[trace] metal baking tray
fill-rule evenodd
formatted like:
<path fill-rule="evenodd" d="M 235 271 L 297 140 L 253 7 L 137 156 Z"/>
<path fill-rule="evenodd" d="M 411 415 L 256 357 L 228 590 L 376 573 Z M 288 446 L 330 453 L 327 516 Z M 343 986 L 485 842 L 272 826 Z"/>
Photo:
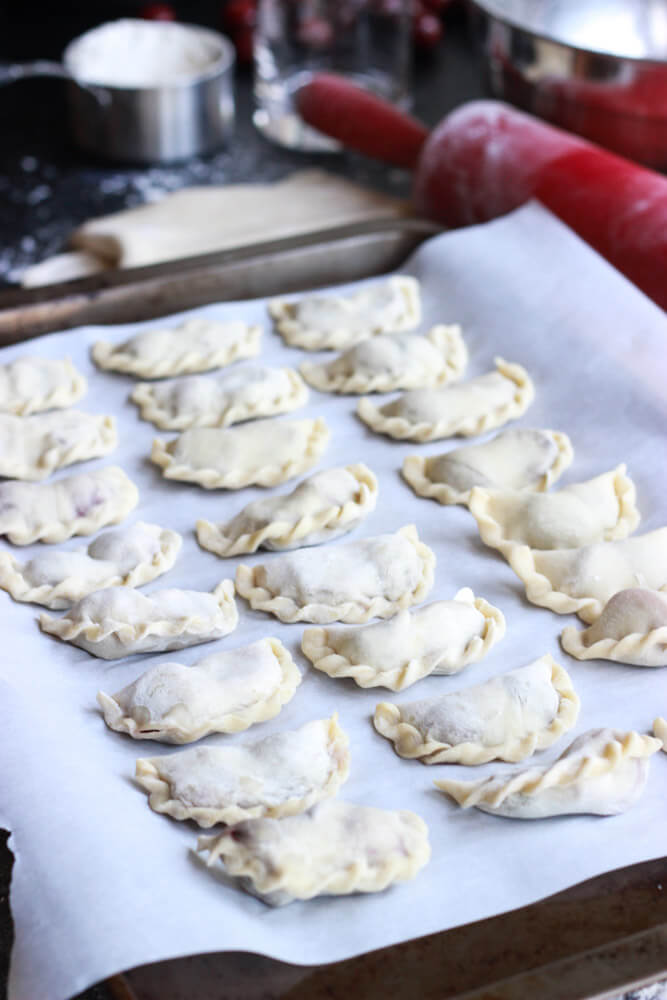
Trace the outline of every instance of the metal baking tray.
<path fill-rule="evenodd" d="M 94 276 L 28 290 L 10 290 L 0 294 L 0 347 L 49 332 L 93 324 L 134 322 L 158 317 L 213 302 L 255 298 L 350 281 L 396 269 L 423 240 L 442 231 L 437 224 L 414 218 L 390 218 L 342 225 L 304 234 L 139 268 L 111 270 Z"/>
<path fill-rule="evenodd" d="M 296 967 L 258 955 L 231 953 L 176 959 L 127 972 L 102 983 L 98 989 L 107 1000 L 236 1000 L 349 1000 L 350 995 L 368 1000 L 414 1000 L 575 1000 L 603 1000 L 667 975 L 667 857 L 608 873 L 518 910 L 329 965 Z M 31 291 L 11 291 L 0 295 L 0 344 L 9 344 L 48 332 L 90 323 L 113 323 L 148 319 L 215 301 L 256 297 L 364 278 L 399 267 L 420 243 L 441 231 L 437 225 L 408 218 L 347 225 L 304 235 L 139 269 L 119 271 Z M 0 941 L 9 940 L 9 915 L 5 897 L 12 857 L 0 840 Z"/>

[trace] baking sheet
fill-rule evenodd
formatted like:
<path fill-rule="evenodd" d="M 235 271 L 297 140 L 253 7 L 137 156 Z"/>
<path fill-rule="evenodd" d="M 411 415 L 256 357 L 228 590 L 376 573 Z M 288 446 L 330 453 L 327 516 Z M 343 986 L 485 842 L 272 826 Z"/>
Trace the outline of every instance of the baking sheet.
<path fill-rule="evenodd" d="M 381 488 L 378 509 L 351 537 L 390 531 L 412 521 L 437 555 L 436 581 L 428 600 L 447 599 L 466 585 L 504 610 L 508 634 L 483 661 L 452 677 L 428 678 L 401 694 L 358 689 L 352 681 L 335 681 L 310 669 L 298 648 L 303 629 L 248 610 L 241 598 L 238 630 L 219 642 L 171 654 L 106 663 L 39 633 L 35 620 L 40 609 L 0 597 L 5 654 L 0 663 L 0 823 L 13 831 L 10 845 L 16 856 L 11 891 L 16 938 L 10 970 L 9 1000 L 60 1000 L 121 969 L 181 955 L 221 950 L 249 950 L 297 963 L 324 963 L 506 911 L 612 869 L 664 854 L 666 755 L 654 756 L 648 786 L 640 802 L 627 814 L 611 818 L 565 817 L 539 822 L 512 821 L 460 809 L 432 788 L 436 776 L 473 777 L 513 767 L 495 763 L 471 770 L 450 766 L 427 767 L 399 759 L 368 721 L 378 700 L 406 701 L 469 686 L 549 652 L 569 669 L 583 705 L 575 730 L 529 763 L 552 761 L 577 734 L 597 725 L 648 730 L 656 713 L 667 714 L 665 672 L 593 661 L 579 663 L 561 652 L 556 636 L 572 619 L 527 604 L 519 580 L 497 554 L 482 545 L 469 512 L 415 497 L 396 471 L 408 453 L 434 454 L 461 443 L 402 444 L 371 434 L 354 416 L 356 397 L 323 396 L 313 390 L 304 414 L 325 416 L 334 433 L 319 468 L 363 460 L 377 472 Z M 303 670 L 303 685 L 277 718 L 236 736 L 208 737 L 211 744 L 251 739 L 337 712 L 351 739 L 352 771 L 342 796 L 357 802 L 416 810 L 429 824 L 434 856 L 416 880 L 377 895 L 317 900 L 274 910 L 234 889 L 193 855 L 198 829 L 154 814 L 132 780 L 135 757 L 174 752 L 175 748 L 131 740 L 106 729 L 95 704 L 96 690 L 116 691 L 161 658 L 190 663 L 218 649 L 234 648 L 270 634 L 282 638 Z M 467 378 L 491 369 L 496 354 L 525 365 L 536 383 L 536 400 L 519 424 L 557 428 L 571 435 L 576 459 L 560 483 L 585 479 L 626 461 L 636 482 L 644 532 L 665 524 L 664 432 L 667 418 L 667 326 L 663 313 L 542 208 L 530 205 L 492 223 L 435 238 L 420 248 L 403 271 L 418 276 L 423 286 L 425 331 L 432 322 L 461 322 L 471 356 Z M 192 532 L 196 517 L 224 520 L 264 491 L 210 492 L 162 480 L 147 458 L 155 431 L 126 400 L 133 379 L 94 371 L 87 350 L 98 337 L 121 340 L 143 324 L 115 328 L 86 328 L 2 351 L 2 362 L 37 351 L 44 357 L 70 356 L 90 378 L 90 391 L 79 407 L 118 415 L 121 444 L 111 457 L 84 467 L 119 462 L 140 487 L 141 502 L 130 518 L 157 521 L 184 534 L 184 549 L 172 572 L 146 586 L 146 593 L 167 586 L 209 590 L 238 564 L 277 557 L 265 554 L 222 561 L 198 548 Z M 295 365 L 305 354 L 285 347 L 267 324 L 264 302 L 207 306 L 193 312 L 222 318 L 238 315 L 266 326 L 261 361 Z"/>

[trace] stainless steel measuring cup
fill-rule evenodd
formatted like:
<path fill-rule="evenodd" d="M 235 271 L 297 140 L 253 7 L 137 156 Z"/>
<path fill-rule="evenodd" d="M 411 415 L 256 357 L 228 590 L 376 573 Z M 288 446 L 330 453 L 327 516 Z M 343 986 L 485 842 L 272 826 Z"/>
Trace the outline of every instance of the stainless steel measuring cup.
<path fill-rule="evenodd" d="M 77 46 L 89 33 L 76 37 L 65 49 L 62 63 L 42 60 L 0 67 L 0 84 L 12 83 L 28 77 L 54 76 L 66 79 L 70 131 L 76 143 L 83 149 L 108 159 L 141 163 L 161 163 L 178 161 L 219 148 L 229 138 L 234 122 L 233 73 L 235 54 L 232 43 L 218 32 L 192 25 L 186 25 L 206 39 L 213 56 L 203 72 L 160 85 L 123 87 L 90 83 L 78 77 L 73 69 L 73 55 Z"/>

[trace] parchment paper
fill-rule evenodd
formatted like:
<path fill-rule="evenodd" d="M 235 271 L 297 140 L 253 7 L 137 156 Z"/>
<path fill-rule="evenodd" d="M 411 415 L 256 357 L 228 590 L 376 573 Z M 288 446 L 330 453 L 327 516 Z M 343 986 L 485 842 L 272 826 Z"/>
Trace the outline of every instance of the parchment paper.
<path fill-rule="evenodd" d="M 513 767 L 495 763 L 481 768 L 431 767 L 399 759 L 368 721 L 377 700 L 406 701 L 468 686 L 550 652 L 570 671 L 583 704 L 576 730 L 528 763 L 550 762 L 577 734 L 597 725 L 648 730 L 656 713 L 667 714 L 667 671 L 571 660 L 560 649 L 556 637 L 572 619 L 527 604 L 519 581 L 501 557 L 482 545 L 468 510 L 417 498 L 397 474 L 406 453 L 435 454 L 461 443 L 458 439 L 421 446 L 372 435 L 354 416 L 355 398 L 312 393 L 305 414 L 326 416 L 334 433 L 319 467 L 364 460 L 379 474 L 380 498 L 377 510 L 352 537 L 377 534 L 413 521 L 437 554 L 436 582 L 428 600 L 450 598 L 464 584 L 502 608 L 507 618 L 508 634 L 486 659 L 454 677 L 428 678 L 401 695 L 357 688 L 352 681 L 336 681 L 310 670 L 298 647 L 303 627 L 283 625 L 238 603 L 242 618 L 236 631 L 224 640 L 178 653 L 107 663 L 38 632 L 37 609 L 0 594 L 3 652 L 0 664 L 0 822 L 12 830 L 11 847 L 16 856 L 11 892 L 16 938 L 11 965 L 10 1000 L 61 1000 L 124 968 L 187 954 L 238 949 L 305 964 L 335 960 L 518 907 L 607 870 L 660 856 L 665 850 L 667 755 L 653 757 L 647 791 L 630 813 L 612 818 L 566 817 L 534 822 L 501 819 L 457 807 L 432 787 L 437 775 L 476 776 Z M 211 744 L 251 739 L 338 711 L 351 738 L 352 773 L 341 794 L 352 801 L 416 810 L 430 825 L 433 860 L 414 881 L 377 895 L 315 900 L 275 910 L 229 886 L 192 855 L 198 829 L 154 814 L 132 780 L 135 758 L 176 749 L 129 739 L 105 729 L 94 699 L 99 687 L 113 693 L 161 658 L 190 663 L 218 649 L 238 646 L 274 634 L 288 644 L 305 675 L 300 690 L 277 718 L 236 737 L 209 737 Z M 626 461 L 637 486 L 642 532 L 665 524 L 665 429 L 667 414 L 667 323 L 656 307 L 543 209 L 533 204 L 491 224 L 444 235 L 423 246 L 405 269 L 423 282 L 424 330 L 435 322 L 461 322 L 471 356 L 468 377 L 488 371 L 496 354 L 525 365 L 536 383 L 536 400 L 520 424 L 564 430 L 573 440 L 576 459 L 560 484 L 582 480 Z M 147 592 L 167 586 L 210 589 L 224 576 L 232 576 L 239 559 L 222 561 L 197 547 L 192 530 L 197 517 L 225 520 L 262 491 L 215 492 L 164 481 L 147 459 L 155 431 L 126 400 L 133 381 L 125 376 L 96 373 L 88 360 L 88 347 L 101 336 L 121 340 L 138 325 L 57 334 L 1 352 L 3 363 L 22 354 L 70 358 L 91 378 L 83 408 L 118 416 L 121 444 L 108 461 L 120 463 L 141 488 L 141 504 L 131 516 L 158 522 L 184 533 L 184 550 L 172 572 L 147 586 Z M 261 322 L 266 327 L 261 361 L 296 365 L 303 353 L 286 347 L 268 325 L 263 301 L 206 307 L 198 313 Z M 264 554 L 242 558 L 248 563 L 277 557 Z"/>

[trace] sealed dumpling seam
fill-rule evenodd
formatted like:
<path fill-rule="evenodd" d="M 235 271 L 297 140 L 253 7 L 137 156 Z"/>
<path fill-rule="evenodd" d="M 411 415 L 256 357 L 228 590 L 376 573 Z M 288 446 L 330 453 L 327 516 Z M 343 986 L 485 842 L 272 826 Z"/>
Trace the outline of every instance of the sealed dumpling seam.
<path fill-rule="evenodd" d="M 268 310 L 278 330 L 287 344 L 309 350 L 342 349 L 367 337 L 391 331 L 398 332 L 415 328 L 421 319 L 421 306 L 419 284 L 413 277 L 398 275 L 346 295 L 324 294 L 307 296 L 290 302 L 277 298 L 269 301 Z"/>
<path fill-rule="evenodd" d="M 586 481 L 569 485 L 560 490 L 548 493 L 496 490 L 474 487 L 471 492 L 468 506 L 477 523 L 482 542 L 507 556 L 517 545 L 526 544 L 535 549 L 567 548 L 624 538 L 635 530 L 641 518 L 635 504 L 636 492 L 632 479 L 626 475 L 626 465 L 621 463 L 616 469 Z"/>
<path fill-rule="evenodd" d="M 647 533 L 621 540 L 596 543 L 588 546 L 540 551 L 524 545 L 515 546 L 507 556 L 510 566 L 524 583 L 528 601 L 561 614 L 574 612 L 589 625 L 599 617 L 605 604 L 613 595 L 621 590 L 637 587 L 663 591 L 667 590 L 667 526 Z"/>
<path fill-rule="evenodd" d="M 167 383 L 139 383 L 130 395 L 131 400 L 139 406 L 142 418 L 165 430 L 184 430 L 193 427 L 225 427 L 248 420 L 280 414 L 296 409 L 308 401 L 308 389 L 298 373 L 291 368 L 273 369 L 259 369 L 255 367 L 235 371 L 221 376 L 195 376 Z M 179 390 L 184 394 L 179 399 Z"/>
<path fill-rule="evenodd" d="M 409 616 L 414 621 L 426 616 L 431 617 L 441 605 L 453 609 L 456 604 L 463 605 L 463 610 L 474 608 L 482 618 L 481 629 L 471 634 L 462 653 L 453 663 L 447 655 L 450 635 L 446 629 L 439 644 L 438 639 L 439 622 L 434 621 L 428 635 L 427 650 L 420 649 L 418 639 L 414 637 L 411 655 L 398 666 L 387 667 L 383 644 L 380 640 L 377 657 L 368 656 L 369 663 L 351 659 L 354 654 L 354 645 L 346 652 L 350 639 L 354 639 L 354 632 L 340 629 L 312 628 L 305 630 L 302 639 L 302 651 L 317 669 L 331 677 L 350 677 L 361 687 L 383 686 L 395 691 L 402 690 L 431 673 L 448 674 L 457 672 L 469 664 L 483 658 L 491 647 L 503 637 L 505 630 L 505 620 L 503 614 L 483 598 L 475 596 L 470 588 L 462 588 L 451 601 L 427 605 L 412 611 L 403 610 L 395 618 L 360 629 L 367 634 L 369 629 L 386 633 L 388 642 L 395 648 L 397 640 L 395 636 L 392 644 L 395 627 L 403 624 L 402 616 Z M 456 627 L 452 623 L 450 631 Z"/>
<path fill-rule="evenodd" d="M 110 466 L 87 473 L 82 473 L 63 478 L 51 483 L 0 483 L 0 534 L 6 535 L 13 545 L 27 545 L 39 541 L 47 543 L 61 542 L 75 535 L 89 535 L 108 524 L 119 523 L 136 506 L 139 496 L 137 488 L 120 467 Z"/>
<path fill-rule="evenodd" d="M 362 539 L 327 549 L 324 554 L 319 550 L 305 550 L 279 557 L 267 565 L 259 564 L 252 567 L 241 564 L 236 569 L 236 591 L 249 602 L 252 608 L 272 613 L 283 622 L 309 621 L 320 624 L 336 621 L 358 623 L 377 617 L 385 618 L 424 599 L 433 585 L 435 556 L 431 549 L 420 541 L 414 525 L 407 525 L 390 535 Z M 367 593 L 357 591 L 362 573 L 366 574 L 365 578 L 377 576 L 375 593 L 370 585 Z M 407 589 L 395 595 L 385 593 L 391 582 L 392 592 L 403 577 L 410 582 Z M 295 589 L 294 597 L 281 591 L 281 570 L 285 586 Z M 395 549 L 395 556 L 388 566 L 383 565 L 389 554 L 389 548 Z M 390 581 L 378 579 L 383 572 L 394 575 Z M 275 578 L 274 585 L 262 584 L 267 576 Z M 313 582 L 311 591 L 298 596 L 299 589 L 308 591 L 311 578 Z M 354 562 L 359 561 L 358 572 L 354 574 Z M 383 553 L 375 551 L 384 545 Z"/>
<path fill-rule="evenodd" d="M 398 399 L 379 407 L 364 396 L 357 405 L 357 414 L 373 431 L 385 434 L 395 439 L 424 442 L 452 436 L 474 436 L 501 425 L 522 415 L 533 401 L 535 392 L 533 383 L 525 369 L 520 365 L 495 358 L 496 371 L 468 381 L 439 389 L 413 390 Z M 410 411 L 413 405 L 417 408 L 413 415 Z"/>
<path fill-rule="evenodd" d="M 117 445 L 116 421 L 113 416 L 92 414 L 82 411 L 65 409 L 24 417 L 0 413 L 0 476 L 26 480 L 42 480 L 59 468 L 105 455 L 112 451 Z"/>
<path fill-rule="evenodd" d="M 336 799 L 328 799 L 315 805 L 306 813 L 275 820 L 262 818 L 246 821 L 227 830 L 217 837 L 200 837 L 197 846 L 199 852 L 208 851 L 207 866 L 221 859 L 228 874 L 241 880 L 239 884 L 271 905 L 282 905 L 294 899 L 310 899 L 318 895 L 341 895 L 356 892 L 379 892 L 393 883 L 412 879 L 430 858 L 427 826 L 419 816 L 406 810 L 392 811 L 354 804 Z"/>
<path fill-rule="evenodd" d="M 242 519 L 243 512 L 226 524 L 217 525 L 203 519 L 197 520 L 196 531 L 200 545 L 222 557 L 255 552 L 260 546 L 283 548 L 297 547 L 300 541 L 307 545 L 310 537 L 330 532 L 333 537 L 344 530 L 346 525 L 353 526 L 375 508 L 378 492 L 378 482 L 372 471 L 360 463 L 338 470 L 327 470 L 306 480 L 290 494 L 290 498 L 309 483 L 315 483 L 323 477 L 338 472 L 345 472 L 357 482 L 357 488 L 354 496 L 341 505 L 323 504 L 320 510 L 308 512 L 291 521 L 276 507 L 275 517 L 254 530 L 234 534 L 234 522 Z"/>
<path fill-rule="evenodd" d="M 468 360 L 468 354 L 458 325 L 437 325 L 424 337 L 412 333 L 379 335 L 349 349 L 333 362 L 323 363 L 302 362 L 300 370 L 307 382 L 320 391 L 348 394 L 363 394 L 442 385 L 461 378 Z"/>
<path fill-rule="evenodd" d="M 55 609 L 67 607 L 93 591 L 112 586 L 137 587 L 152 580 L 168 571 L 173 565 L 181 546 L 181 536 L 176 532 L 143 522 L 138 522 L 129 529 L 120 529 L 101 536 L 89 545 L 86 550 L 78 549 L 60 553 L 48 552 L 21 566 L 9 552 L 0 552 L 0 588 L 6 589 L 16 601 L 37 603 Z M 132 549 L 134 556 L 131 568 L 120 569 L 120 563 L 114 564 L 113 549 L 108 551 L 110 541 L 120 546 L 119 558 L 126 558 L 126 549 Z M 59 580 L 47 582 L 39 579 L 50 575 L 51 567 L 65 571 Z M 97 554 L 100 544 L 104 545 L 104 555 Z M 106 578 L 98 574 L 107 571 Z"/>
<path fill-rule="evenodd" d="M 667 594 L 647 589 L 632 588 L 617 592 L 610 599 L 595 622 L 588 629 L 580 630 L 572 626 L 566 627 L 561 634 L 561 645 L 566 652 L 579 660 L 602 659 L 639 666 L 650 667 L 667 666 Z"/>
<path fill-rule="evenodd" d="M 222 322 L 195 317 L 169 329 L 156 328 L 140 333 L 118 345 L 103 341 L 96 342 L 91 351 L 94 362 L 102 369 L 131 374 L 146 378 L 158 378 L 200 372 L 228 365 L 234 361 L 256 355 L 260 351 L 261 327 L 236 321 Z"/>
<path fill-rule="evenodd" d="M 134 682 L 112 696 L 100 691 L 96 696 L 108 727 L 136 739 L 178 744 L 190 743 L 216 732 L 235 733 L 275 717 L 292 698 L 301 681 L 301 674 L 288 651 L 277 638 L 268 637 L 244 647 L 213 654 L 189 667 L 168 661 L 150 668 Z M 248 685 L 248 674 L 253 676 Z"/>
<path fill-rule="evenodd" d="M 149 804 L 153 810 L 180 820 L 192 819 L 202 827 L 209 827 L 217 823 L 231 824 L 262 816 L 277 818 L 303 812 L 319 801 L 335 794 L 349 775 L 349 741 L 334 712 L 331 718 L 309 723 L 295 731 L 275 734 L 250 743 L 227 746 L 203 746 L 165 757 L 137 759 L 136 776 L 138 783 L 149 795 Z"/>
<path fill-rule="evenodd" d="M 429 710 L 425 710 L 423 730 L 405 720 L 401 707 L 388 702 L 379 703 L 376 707 L 373 723 L 377 731 L 392 742 L 398 755 L 405 758 L 418 759 L 427 764 L 456 763 L 467 765 L 483 764 L 495 759 L 516 762 L 552 745 L 561 735 L 572 728 L 578 716 L 580 704 L 569 674 L 548 654 L 527 667 L 501 675 L 497 680 L 509 679 L 515 674 L 526 672 L 545 663 L 550 669 L 549 686 L 557 697 L 557 707 L 551 721 L 541 729 L 519 733 L 507 732 L 502 743 L 489 745 L 486 741 L 482 742 L 482 735 L 453 744 L 443 742 L 429 736 Z M 495 677 L 490 680 L 477 686 L 444 696 L 442 700 L 460 697 L 463 702 L 497 682 Z M 507 690 L 511 697 L 514 684 Z M 524 697 L 519 689 L 517 698 Z M 439 700 L 435 698 L 430 701 L 435 704 Z"/>
<path fill-rule="evenodd" d="M 502 483 L 495 483 L 490 480 L 489 469 L 477 469 L 474 456 L 481 451 L 487 455 L 487 466 L 489 455 L 493 456 L 494 451 L 501 453 L 510 442 L 524 457 L 532 441 L 552 443 L 553 458 L 548 466 L 538 466 L 537 475 L 518 484 L 512 479 L 512 488 L 544 492 L 560 478 L 573 459 L 573 449 L 568 435 L 558 431 L 515 428 L 501 432 L 489 441 L 481 445 L 470 445 L 453 449 L 443 454 L 430 456 L 410 455 L 405 458 L 402 467 L 402 476 L 418 496 L 434 499 L 444 505 L 468 503 L 474 485 L 487 485 L 491 488 L 504 488 Z M 448 481 L 446 475 L 456 478 L 457 474 L 465 476 L 466 486 Z"/>
<path fill-rule="evenodd" d="M 540 768 L 531 768 L 509 776 L 505 782 L 497 782 L 494 776 L 475 782 L 462 782 L 446 779 L 435 780 L 436 787 L 452 798 L 464 809 L 476 806 L 480 808 L 499 809 L 508 798 L 519 796 L 526 800 L 552 790 L 571 787 L 587 779 L 598 779 L 607 775 L 611 776 L 615 770 L 631 759 L 645 759 L 660 749 L 660 740 L 630 730 L 625 733 L 612 733 L 613 737 L 606 741 L 599 752 L 570 754 L 570 748 L 551 766 Z M 585 738 L 585 734 L 574 743 Z"/>
<path fill-rule="evenodd" d="M 232 429 L 210 428 L 197 428 L 186 431 L 179 438 L 169 441 L 154 439 L 150 459 L 162 468 L 164 478 L 196 483 L 207 489 L 219 488 L 236 489 L 250 485 L 273 486 L 302 473 L 314 465 L 326 447 L 330 437 L 330 431 L 324 419 L 320 417 L 298 421 L 276 421 L 270 418 Z M 188 455 L 188 442 L 194 442 L 198 457 L 193 458 Z M 229 462 L 225 460 L 225 441 L 230 449 Z M 259 455 L 253 455 L 253 446 L 259 449 Z M 225 439 L 221 435 L 232 435 Z"/>
<path fill-rule="evenodd" d="M 107 639 L 128 649 L 126 653 L 118 652 L 110 659 L 135 652 L 134 645 L 150 638 L 174 638 L 185 635 L 212 632 L 216 633 L 223 624 L 227 632 L 233 629 L 239 617 L 234 600 L 234 585 L 232 580 L 224 578 L 211 594 L 202 594 L 204 598 L 214 597 L 220 622 L 216 622 L 212 616 L 203 616 L 190 613 L 179 616 L 143 622 L 136 624 L 110 617 L 98 622 L 86 616 L 78 617 L 77 610 L 87 598 L 75 605 L 69 613 L 72 617 L 65 615 L 59 619 L 43 613 L 38 617 L 41 629 L 65 641 L 83 644 L 83 648 L 100 644 L 100 653 L 104 652 L 102 645 Z M 128 588 L 128 595 L 139 593 Z M 103 590 L 87 596 L 90 599 Z M 146 595 L 147 600 L 151 601 L 151 595 Z"/>
<path fill-rule="evenodd" d="M 87 380 L 76 369 L 69 359 L 53 360 L 35 357 L 25 357 L 8 364 L 0 366 L 0 411 L 20 416 L 25 416 L 41 411 L 68 407 L 81 398 L 87 390 Z"/>

